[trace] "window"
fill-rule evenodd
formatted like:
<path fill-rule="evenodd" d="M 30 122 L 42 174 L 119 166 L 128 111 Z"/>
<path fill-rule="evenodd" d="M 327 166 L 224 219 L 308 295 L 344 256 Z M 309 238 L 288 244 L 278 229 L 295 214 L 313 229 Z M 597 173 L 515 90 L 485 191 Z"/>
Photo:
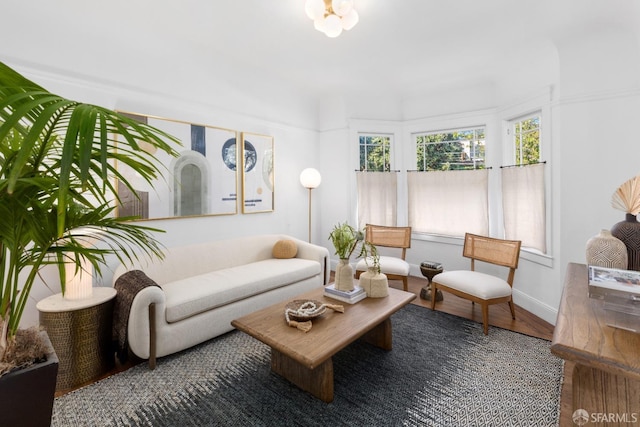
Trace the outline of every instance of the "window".
<path fill-rule="evenodd" d="M 515 164 L 519 165 L 534 164 L 540 162 L 540 116 L 538 114 L 514 121 L 512 123 L 513 140 L 515 149 Z"/>
<path fill-rule="evenodd" d="M 358 213 L 358 226 L 362 227 L 367 223 L 396 226 L 397 204 L 397 171 L 391 171 L 390 159 L 391 135 L 385 134 L 359 134 L 359 171 L 356 175 L 358 199 L 357 205 Z"/>
<path fill-rule="evenodd" d="M 502 195 L 505 238 L 517 240 L 521 240 L 523 246 L 534 249 L 546 254 L 546 202 L 545 179 L 545 164 L 541 162 L 540 152 L 541 142 L 541 116 L 538 112 L 531 115 L 520 117 L 509 121 L 507 135 L 514 153 L 513 158 L 507 161 L 514 164 L 501 168 L 502 176 Z"/>
<path fill-rule="evenodd" d="M 408 192 L 408 218 L 409 224 L 416 233 L 423 233 L 448 236 L 461 237 L 467 232 L 484 235 L 489 232 L 488 213 L 488 169 L 479 169 L 475 170 L 421 171 L 410 172 L 407 176 Z"/>
<path fill-rule="evenodd" d="M 391 135 L 379 134 L 366 134 L 360 133 L 358 138 L 360 157 L 359 171 L 356 175 L 358 198 L 358 226 L 363 228 L 366 223 L 396 226 L 397 182 L 397 173 L 391 171 Z"/>
<path fill-rule="evenodd" d="M 485 127 L 461 129 L 415 134 L 417 157 L 417 171 L 432 171 L 478 169 L 484 169 L 485 151 Z"/>
<path fill-rule="evenodd" d="M 357 190 L 358 194 L 357 202 L 358 212 L 358 228 L 364 227 L 367 223 L 379 225 L 397 226 L 397 172 L 358 171 L 356 174 Z"/>
<path fill-rule="evenodd" d="M 408 216 L 409 224 L 417 232 L 449 236 L 463 236 L 465 232 L 488 234 L 488 171 L 485 167 L 485 126 L 479 126 L 441 131 L 414 133 L 413 137 L 416 147 L 417 171 L 408 175 Z"/>
<path fill-rule="evenodd" d="M 387 135 L 364 134 L 360 134 L 359 139 L 360 167 L 358 168 L 362 171 L 390 171 L 390 157 L 391 137 Z"/>

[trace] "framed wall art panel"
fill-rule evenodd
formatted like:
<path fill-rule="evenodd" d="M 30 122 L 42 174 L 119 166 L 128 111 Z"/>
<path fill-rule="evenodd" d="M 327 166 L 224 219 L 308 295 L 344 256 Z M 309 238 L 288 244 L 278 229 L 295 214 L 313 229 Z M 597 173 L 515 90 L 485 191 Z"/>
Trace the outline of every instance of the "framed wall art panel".
<path fill-rule="evenodd" d="M 165 172 L 163 176 L 150 183 L 136 177 L 132 171 L 124 167 L 118 169 L 136 188 L 135 195 L 123 186 L 118 185 L 118 195 L 121 201 L 117 208 L 117 216 L 134 216 L 140 219 L 158 219 L 193 216 L 233 214 L 237 213 L 238 159 L 237 132 L 233 130 L 132 113 L 120 112 L 164 131 L 178 138 L 183 146 L 173 147 L 179 152 L 179 156 L 175 158 L 163 153 L 152 153 Z"/>
<path fill-rule="evenodd" d="M 252 133 L 244 132 L 241 134 L 242 146 L 243 173 L 242 178 L 243 195 L 242 212 L 247 213 L 270 212 L 274 210 L 274 141 L 272 136 L 263 135 Z"/>

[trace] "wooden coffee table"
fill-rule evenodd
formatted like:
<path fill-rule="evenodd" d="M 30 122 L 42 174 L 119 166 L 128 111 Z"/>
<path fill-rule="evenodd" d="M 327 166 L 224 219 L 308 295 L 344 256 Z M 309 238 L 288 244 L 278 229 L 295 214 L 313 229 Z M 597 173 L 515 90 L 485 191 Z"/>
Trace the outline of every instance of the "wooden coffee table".
<path fill-rule="evenodd" d="M 297 386 L 326 402 L 334 401 L 334 386 L 332 356 L 359 338 L 386 350 L 392 350 L 392 330 L 390 316 L 415 298 L 415 294 L 389 288 L 389 295 L 384 298 L 367 298 L 353 305 L 322 296 L 324 289 L 320 288 L 291 299 L 292 300 L 316 300 L 329 304 L 340 304 L 344 306 L 344 314 L 329 309 L 321 317 L 314 319 L 312 328 L 307 333 L 287 325 L 284 314 L 285 306 L 290 300 L 279 303 L 232 321 L 233 326 L 271 347 L 271 369 Z"/>

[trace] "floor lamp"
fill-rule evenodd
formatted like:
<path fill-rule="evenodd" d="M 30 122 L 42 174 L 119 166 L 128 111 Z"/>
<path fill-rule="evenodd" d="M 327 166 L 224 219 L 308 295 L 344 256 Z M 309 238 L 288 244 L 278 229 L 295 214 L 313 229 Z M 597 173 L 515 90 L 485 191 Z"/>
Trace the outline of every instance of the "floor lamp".
<path fill-rule="evenodd" d="M 312 168 L 306 168 L 301 172 L 300 177 L 300 181 L 303 187 L 307 188 L 309 191 L 309 203 L 308 212 L 309 218 L 308 222 L 309 232 L 309 242 L 311 242 L 311 211 L 312 213 L 311 204 L 311 193 L 312 189 L 316 188 L 320 185 L 321 181 L 321 175 L 316 169 Z"/>

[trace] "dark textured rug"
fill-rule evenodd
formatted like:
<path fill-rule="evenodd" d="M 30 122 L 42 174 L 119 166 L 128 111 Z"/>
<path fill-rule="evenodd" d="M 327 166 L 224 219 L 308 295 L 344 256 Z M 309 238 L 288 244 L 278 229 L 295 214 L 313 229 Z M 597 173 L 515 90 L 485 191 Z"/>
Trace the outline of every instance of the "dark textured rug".
<path fill-rule="evenodd" d="M 558 426 L 560 393 L 562 378 L 562 361 L 550 354 L 550 342 L 493 327 L 488 336 L 483 335 L 481 324 L 409 304 L 392 317 L 394 348 L 390 353 L 359 341 L 334 356 L 335 400 L 329 404 L 319 401 L 270 371 L 270 355 L 268 347 L 243 333 L 234 331 L 187 351 L 160 359 L 156 370 L 151 371 L 143 364 L 58 398 L 54 402 L 53 426 L 361 426 Z"/>

